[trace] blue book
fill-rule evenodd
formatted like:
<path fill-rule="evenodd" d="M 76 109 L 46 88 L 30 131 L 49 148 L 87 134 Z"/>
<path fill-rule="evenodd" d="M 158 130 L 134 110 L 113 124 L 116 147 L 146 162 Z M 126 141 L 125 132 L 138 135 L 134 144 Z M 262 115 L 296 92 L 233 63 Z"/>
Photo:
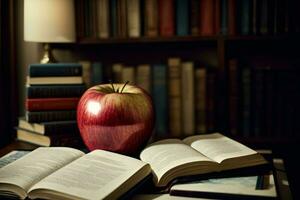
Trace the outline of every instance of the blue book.
<path fill-rule="evenodd" d="M 251 4 L 250 0 L 241 0 L 240 3 L 240 26 L 240 33 L 243 35 L 247 35 L 251 33 L 250 27 L 252 27 L 251 22 L 251 12 L 252 14 L 251 8 Z"/>
<path fill-rule="evenodd" d="M 110 0 L 110 17 L 111 33 L 113 37 L 119 36 L 118 35 L 118 29 L 117 31 L 118 24 L 117 15 L 118 17 L 117 10 L 117 1 L 119 0 Z"/>
<path fill-rule="evenodd" d="M 54 77 L 61 76 L 82 76 L 82 68 L 81 64 L 75 63 L 48 63 L 46 64 L 30 64 L 28 68 L 28 75 L 31 77 L 47 77 L 56 76 Z"/>
<path fill-rule="evenodd" d="M 228 1 L 226 0 L 222 0 L 221 3 L 221 34 L 226 35 L 228 34 Z"/>
<path fill-rule="evenodd" d="M 187 0 L 176 0 L 176 32 L 178 36 L 185 36 L 189 34 L 189 1 Z"/>
<path fill-rule="evenodd" d="M 79 97 L 83 94 L 86 89 L 86 86 L 83 84 L 71 84 L 69 85 L 66 84 L 62 85 L 27 85 L 26 88 L 26 94 L 27 98 L 45 98 L 66 97 Z"/>
<path fill-rule="evenodd" d="M 91 76 L 92 80 L 92 84 L 95 85 L 99 84 L 103 82 L 103 70 L 102 63 L 100 62 L 93 62 L 92 65 L 92 76 L 91 74 L 92 78 Z"/>
<path fill-rule="evenodd" d="M 162 137 L 167 136 L 167 131 L 168 123 L 167 125 L 168 119 L 168 110 L 167 99 L 168 101 L 167 92 L 167 69 L 166 65 L 162 64 L 157 64 L 153 65 L 153 88 L 152 92 L 153 96 L 153 100 L 155 107 L 156 121 L 156 125 L 155 125 L 157 136 Z"/>

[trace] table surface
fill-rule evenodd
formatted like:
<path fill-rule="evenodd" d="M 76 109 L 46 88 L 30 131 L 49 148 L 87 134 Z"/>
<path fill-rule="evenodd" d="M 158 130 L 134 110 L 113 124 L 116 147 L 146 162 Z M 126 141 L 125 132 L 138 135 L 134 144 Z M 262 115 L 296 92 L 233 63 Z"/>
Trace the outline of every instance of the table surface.
<path fill-rule="evenodd" d="M 283 160 L 279 158 L 280 159 L 273 159 L 273 162 L 275 170 L 279 172 L 276 173 L 277 177 L 277 189 L 279 193 L 279 199 L 293 199 L 291 193 L 289 186 L 289 185 L 285 170 L 284 162 Z M 33 150 L 40 146 L 20 141 L 15 141 L 2 148 L 0 148 L 0 157 L 1 157 L 10 152 L 14 150 Z M 170 199 L 170 195 L 169 197 L 166 199 Z M 193 199 L 195 198 L 190 198 Z"/>

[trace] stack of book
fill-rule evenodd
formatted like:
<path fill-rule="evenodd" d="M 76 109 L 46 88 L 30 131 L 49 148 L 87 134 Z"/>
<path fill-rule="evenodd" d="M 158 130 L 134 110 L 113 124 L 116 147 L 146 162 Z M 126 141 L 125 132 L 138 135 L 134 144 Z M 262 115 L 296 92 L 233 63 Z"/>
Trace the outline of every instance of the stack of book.
<path fill-rule="evenodd" d="M 26 86 L 25 111 L 25 116 L 20 117 L 17 129 L 17 139 L 20 140 L 43 146 L 75 146 L 80 145 L 81 141 L 76 120 L 76 108 L 79 100 L 86 88 L 82 76 L 82 65 L 75 63 L 52 63 L 50 64 L 33 64 L 29 65 Z"/>

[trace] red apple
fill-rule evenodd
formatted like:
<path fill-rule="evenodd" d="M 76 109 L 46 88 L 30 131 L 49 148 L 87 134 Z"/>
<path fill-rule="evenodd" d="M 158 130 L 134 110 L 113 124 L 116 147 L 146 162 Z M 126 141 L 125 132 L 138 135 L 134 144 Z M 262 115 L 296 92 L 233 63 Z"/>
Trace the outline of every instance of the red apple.
<path fill-rule="evenodd" d="M 81 136 L 85 144 L 89 150 L 100 149 L 107 150 L 124 154 L 133 154 L 144 144 L 148 141 L 152 133 L 154 125 L 154 110 L 152 100 L 149 94 L 140 87 L 126 84 L 101 84 L 90 88 L 83 94 L 78 104 L 77 111 L 77 121 Z"/>

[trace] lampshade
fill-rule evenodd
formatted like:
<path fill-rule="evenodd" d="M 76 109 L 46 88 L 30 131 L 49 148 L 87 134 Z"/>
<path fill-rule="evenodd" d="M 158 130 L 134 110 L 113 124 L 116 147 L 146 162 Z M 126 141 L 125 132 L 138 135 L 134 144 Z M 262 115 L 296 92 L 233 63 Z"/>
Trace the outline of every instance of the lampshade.
<path fill-rule="evenodd" d="M 74 0 L 24 0 L 24 40 L 26 41 L 48 43 L 56 43 L 75 42 L 75 25 Z"/>

